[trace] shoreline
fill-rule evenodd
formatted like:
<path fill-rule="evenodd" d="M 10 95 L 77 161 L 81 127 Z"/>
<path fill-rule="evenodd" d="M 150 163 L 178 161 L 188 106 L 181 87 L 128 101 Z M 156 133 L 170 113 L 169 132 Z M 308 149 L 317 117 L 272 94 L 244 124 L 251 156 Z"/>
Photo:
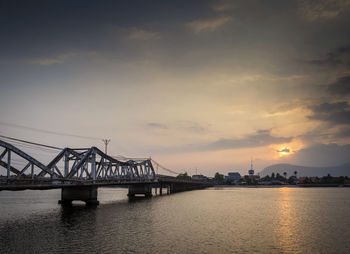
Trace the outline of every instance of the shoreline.
<path fill-rule="evenodd" d="M 350 187 L 350 184 L 300 184 L 296 185 L 214 185 L 213 188 L 227 188 L 231 187 L 240 188 L 286 188 L 284 187 L 293 188 L 302 188 L 307 187 L 305 188 L 318 187 L 316 188 L 323 187 L 328 187 L 326 188 L 333 187 L 346 187 L 346 188 Z"/>

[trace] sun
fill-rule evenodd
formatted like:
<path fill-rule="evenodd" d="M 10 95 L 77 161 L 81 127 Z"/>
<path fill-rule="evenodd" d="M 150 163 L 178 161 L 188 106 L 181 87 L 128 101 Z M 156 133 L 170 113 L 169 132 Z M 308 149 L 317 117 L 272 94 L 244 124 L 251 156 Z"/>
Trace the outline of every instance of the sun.
<path fill-rule="evenodd" d="M 280 157 L 282 157 L 290 155 L 292 153 L 292 149 L 289 147 L 285 146 L 280 148 L 277 150 L 277 151 Z"/>

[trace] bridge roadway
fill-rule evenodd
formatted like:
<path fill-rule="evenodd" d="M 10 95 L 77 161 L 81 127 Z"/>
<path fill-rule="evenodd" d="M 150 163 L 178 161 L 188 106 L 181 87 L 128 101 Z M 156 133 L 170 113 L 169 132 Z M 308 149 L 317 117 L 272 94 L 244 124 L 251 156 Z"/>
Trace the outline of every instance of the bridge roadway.
<path fill-rule="evenodd" d="M 75 149 L 67 148 L 63 149 L 49 164 L 45 165 L 11 144 L 0 140 L 0 166 L 6 170 L 7 176 L 0 176 L 0 191 L 3 190 L 15 191 L 28 189 L 37 190 L 55 189 L 62 188 L 60 204 L 66 205 L 71 204 L 73 200 L 80 200 L 85 202 L 89 205 L 98 205 L 97 194 L 98 187 L 103 186 L 119 186 L 128 187 L 128 196 L 133 197 L 136 195 L 152 196 L 152 189 L 159 190 L 160 196 L 165 187 L 168 194 L 184 191 L 206 188 L 212 186 L 211 182 L 192 179 L 180 179 L 175 177 L 155 174 L 151 159 L 121 161 L 107 155 L 95 147 Z M 20 169 L 16 168 L 13 162 L 15 156 L 15 162 L 22 160 L 24 167 Z M 63 162 L 64 167 L 60 166 L 59 162 Z"/>
<path fill-rule="evenodd" d="M 84 181 L 80 180 L 72 181 L 63 181 L 51 180 L 50 178 L 37 180 L 27 179 L 14 179 L 0 178 L 0 191 L 4 190 L 13 191 L 19 191 L 28 189 L 35 190 L 62 189 L 60 204 L 71 204 L 73 200 L 78 200 L 86 202 L 89 205 L 98 205 L 97 192 L 98 187 L 107 186 L 115 186 L 128 187 L 128 197 L 134 197 L 137 195 L 143 195 L 146 197 L 152 197 L 152 189 L 154 189 L 156 193 L 163 194 L 164 188 L 168 194 L 179 192 L 206 188 L 212 186 L 211 182 L 196 180 L 186 180 L 164 175 L 156 175 L 156 179 L 152 181 L 130 181 L 126 180 L 122 181 L 114 180 L 100 180 L 92 181 L 88 180 Z"/>

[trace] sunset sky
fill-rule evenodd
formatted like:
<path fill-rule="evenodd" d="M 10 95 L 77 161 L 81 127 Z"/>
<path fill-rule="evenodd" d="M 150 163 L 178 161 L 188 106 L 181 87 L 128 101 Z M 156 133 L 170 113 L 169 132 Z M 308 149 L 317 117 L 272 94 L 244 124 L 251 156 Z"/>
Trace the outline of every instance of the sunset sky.
<path fill-rule="evenodd" d="M 325 166 L 338 165 L 350 161 L 350 0 L 220 1 L 145 1 L 0 1 L 0 134 L 62 147 L 103 146 L 101 138 L 110 138 L 109 154 L 133 157 L 152 157 L 161 164 L 176 171 L 198 172 L 212 176 L 216 172 L 238 171 L 246 175 L 252 156 L 257 172 L 273 163 L 290 163 L 307 166 Z"/>

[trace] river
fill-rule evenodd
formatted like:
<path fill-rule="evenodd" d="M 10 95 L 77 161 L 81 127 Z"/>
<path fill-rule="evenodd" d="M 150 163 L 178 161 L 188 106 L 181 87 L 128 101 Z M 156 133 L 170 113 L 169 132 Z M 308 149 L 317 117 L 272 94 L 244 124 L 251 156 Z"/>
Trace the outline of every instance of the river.
<path fill-rule="evenodd" d="M 127 189 L 113 188 L 100 188 L 98 195 L 100 204 L 97 208 L 85 207 L 82 202 L 70 207 L 62 207 L 56 203 L 60 197 L 60 190 L 0 192 L 0 253 L 178 253 L 350 253 L 350 188 L 249 188 L 229 187 L 227 188 L 212 188 L 154 197 L 147 199 L 127 200 Z"/>

